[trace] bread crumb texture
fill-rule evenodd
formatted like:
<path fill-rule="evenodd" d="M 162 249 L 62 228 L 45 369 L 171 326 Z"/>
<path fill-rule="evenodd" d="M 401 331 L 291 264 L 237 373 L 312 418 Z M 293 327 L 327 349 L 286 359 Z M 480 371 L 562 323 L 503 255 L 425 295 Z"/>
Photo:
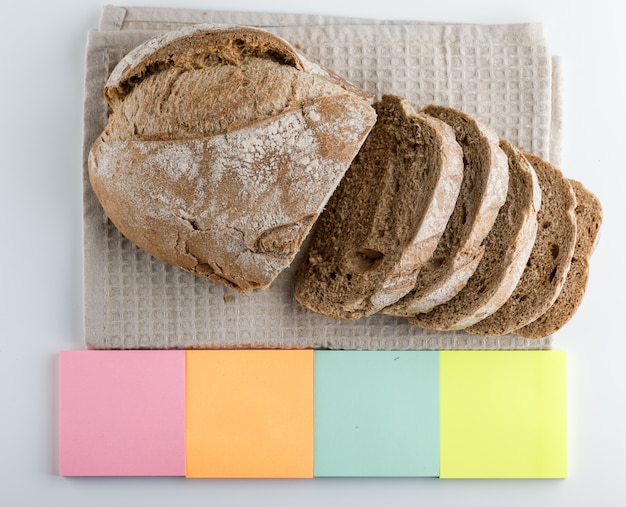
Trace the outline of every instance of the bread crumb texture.
<path fill-rule="evenodd" d="M 464 329 L 482 320 L 495 312 L 510 296 L 522 275 L 534 243 L 537 229 L 537 214 L 541 204 L 541 190 L 534 169 L 519 150 L 506 141 L 501 140 L 500 146 L 507 155 L 509 163 L 509 187 L 506 201 L 500 210 L 493 227 L 485 240 L 485 253 L 476 270 L 464 288 L 451 300 L 435 307 L 432 311 L 407 318 L 410 322 L 425 328 L 441 330 Z"/>
<path fill-rule="evenodd" d="M 540 338 L 551 335 L 563 327 L 573 316 L 582 303 L 585 294 L 590 268 L 589 261 L 597 242 L 602 221 L 602 207 L 597 197 L 579 182 L 570 179 L 569 182 L 575 194 L 577 203 L 575 208 L 576 222 L 576 243 L 571 261 L 571 266 L 557 299 L 544 314 L 534 321 L 515 331 L 514 333 L 526 338 Z"/>
<path fill-rule="evenodd" d="M 551 306 L 560 292 L 570 268 L 576 237 L 576 222 L 574 213 L 576 199 L 569 183 L 555 167 L 530 154 L 525 154 L 526 159 L 531 163 L 537 175 L 542 194 L 542 203 L 537 215 L 538 227 L 536 238 L 529 258 L 523 273 L 513 292 L 506 302 L 493 314 L 467 329 L 469 333 L 495 336 L 510 333 L 537 319 Z"/>
<path fill-rule="evenodd" d="M 484 254 L 483 241 L 491 229 L 501 206 L 505 203 L 508 187 L 508 161 L 506 155 L 499 147 L 499 139 L 490 129 L 464 113 L 448 107 L 430 105 L 421 111 L 426 114 L 438 118 L 454 129 L 455 137 L 463 152 L 464 168 L 462 184 L 453 212 L 432 256 L 421 269 L 412 290 L 398 302 L 383 309 L 383 313 L 401 316 L 409 316 L 430 311 L 436 306 L 452 299 L 464 286 L 477 267 Z"/>
<path fill-rule="evenodd" d="M 388 95 L 375 105 L 378 120 L 321 217 L 312 239 L 308 255 L 300 268 L 296 281 L 295 297 L 305 307 L 337 319 L 354 319 L 374 313 L 399 299 L 413 287 L 419 269 L 431 256 L 450 216 L 460 188 L 462 177 L 462 154 L 451 129 L 438 120 L 416 113 L 408 102 L 398 97 Z"/>

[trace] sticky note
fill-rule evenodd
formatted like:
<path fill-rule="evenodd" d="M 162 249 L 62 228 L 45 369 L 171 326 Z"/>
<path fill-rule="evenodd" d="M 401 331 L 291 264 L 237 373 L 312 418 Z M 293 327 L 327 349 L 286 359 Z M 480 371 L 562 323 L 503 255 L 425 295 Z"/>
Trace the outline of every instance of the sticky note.
<path fill-rule="evenodd" d="M 315 360 L 315 476 L 354 476 L 358 477 L 389 476 L 439 476 L 439 404 L 438 381 L 439 359 L 437 351 L 316 351 Z"/>
<path fill-rule="evenodd" d="M 59 416 L 59 473 L 66 476 L 153 476 L 158 475 L 185 476 L 185 351 L 66 351 L 60 353 Z"/>
<path fill-rule="evenodd" d="M 209 351 L 187 351 L 187 477 L 256 478 L 302 478 L 313 477 L 313 350 L 214 350 Z"/>
<path fill-rule="evenodd" d="M 440 356 L 441 382 L 441 478 L 562 478 L 567 476 L 566 422 L 566 354 L 561 351 L 442 351 Z"/>

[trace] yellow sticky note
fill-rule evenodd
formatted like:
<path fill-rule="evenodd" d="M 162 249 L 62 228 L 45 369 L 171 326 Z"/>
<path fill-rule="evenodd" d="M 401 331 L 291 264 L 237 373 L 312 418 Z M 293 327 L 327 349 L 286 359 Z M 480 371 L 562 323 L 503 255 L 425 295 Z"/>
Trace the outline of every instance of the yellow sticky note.
<path fill-rule="evenodd" d="M 566 354 L 561 351 L 442 351 L 440 355 L 441 478 L 562 478 L 567 476 L 566 410 Z"/>
<path fill-rule="evenodd" d="M 313 476 L 313 369 L 314 351 L 290 350 L 216 350 L 212 351 L 187 351 L 187 401 L 186 416 L 187 439 L 186 446 L 187 458 L 186 477 L 257 478 L 309 478 Z"/>

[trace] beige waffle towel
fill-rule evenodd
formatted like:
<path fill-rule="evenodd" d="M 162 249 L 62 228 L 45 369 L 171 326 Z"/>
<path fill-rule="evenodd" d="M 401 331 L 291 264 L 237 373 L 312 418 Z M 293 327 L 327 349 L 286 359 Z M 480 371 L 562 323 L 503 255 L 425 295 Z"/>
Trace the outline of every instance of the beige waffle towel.
<path fill-rule="evenodd" d="M 129 50 L 151 37 L 186 24 L 203 23 L 223 23 L 259 26 L 282 36 L 305 53 L 376 96 L 389 92 L 404 96 L 419 107 L 432 103 L 454 106 L 490 124 L 499 135 L 528 150 L 559 164 L 561 135 L 558 60 L 548 53 L 540 25 L 453 25 L 314 16 L 106 6 L 98 29 L 89 33 L 86 60 L 83 175 L 84 185 L 85 344 L 92 348 L 171 348 L 250 347 L 366 349 L 527 349 L 550 348 L 550 339 L 526 340 L 513 336 L 486 338 L 454 332 L 427 331 L 390 316 L 376 315 L 353 322 L 337 322 L 304 310 L 293 299 L 293 280 L 299 259 L 278 277 L 270 289 L 246 296 L 164 264 L 130 244 L 107 219 L 91 189 L 86 174 L 86 152 L 107 123 L 107 108 L 102 91 L 110 71 Z"/>

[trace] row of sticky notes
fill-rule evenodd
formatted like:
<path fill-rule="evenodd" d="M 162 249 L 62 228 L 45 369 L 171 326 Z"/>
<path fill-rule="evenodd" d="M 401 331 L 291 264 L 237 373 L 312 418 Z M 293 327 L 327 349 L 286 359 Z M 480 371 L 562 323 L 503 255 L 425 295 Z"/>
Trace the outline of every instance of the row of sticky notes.
<path fill-rule="evenodd" d="M 566 356 L 561 351 L 418 351 L 192 350 L 188 351 L 67 351 L 60 354 L 60 474 L 69 476 L 108 475 L 262 478 L 276 477 L 393 476 L 459 478 L 558 478 L 566 476 Z"/>

